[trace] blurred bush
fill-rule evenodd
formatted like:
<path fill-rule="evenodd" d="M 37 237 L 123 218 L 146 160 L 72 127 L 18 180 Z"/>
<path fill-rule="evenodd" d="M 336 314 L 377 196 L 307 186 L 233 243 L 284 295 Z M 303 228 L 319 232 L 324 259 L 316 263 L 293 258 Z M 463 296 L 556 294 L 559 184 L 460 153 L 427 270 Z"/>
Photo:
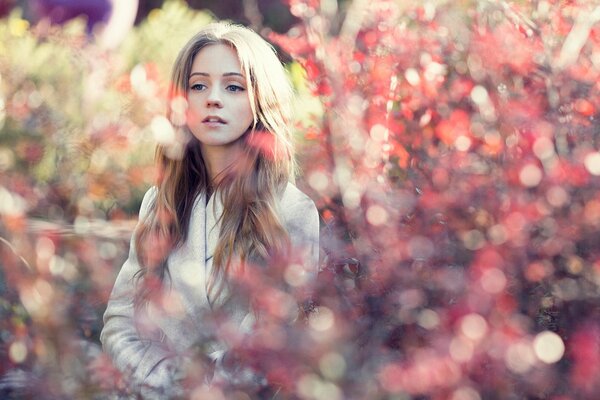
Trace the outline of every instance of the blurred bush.
<path fill-rule="evenodd" d="M 164 114 L 166 84 L 170 67 L 178 49 L 199 27 L 209 22 L 210 18 L 206 13 L 189 11 L 181 2 L 168 2 L 163 9 L 154 10 L 145 22 L 131 32 L 117 52 L 109 52 L 94 43 L 94 39 L 86 33 L 82 21 L 75 20 L 62 27 L 31 26 L 15 12 L 0 24 L 1 48 L 0 58 L 1 98 L 0 169 L 3 173 L 0 184 L 16 196 L 27 199 L 25 212 L 29 216 L 63 220 L 71 223 L 79 216 L 94 218 L 119 218 L 122 206 L 129 213 L 137 211 L 140 193 L 155 179 L 152 169 L 153 143 L 152 122 L 155 116 Z"/>
<path fill-rule="evenodd" d="M 284 271 L 285 280 L 268 288 L 269 276 L 254 283 L 266 306 L 262 331 L 236 349 L 238 359 L 278 383 L 282 398 L 321 399 L 596 399 L 600 390 L 597 377 L 600 372 L 600 250 L 600 152 L 598 120 L 600 105 L 600 8 L 593 2 L 430 1 L 426 2 L 292 0 L 289 11 L 301 22 L 284 35 L 272 34 L 271 39 L 300 61 L 288 66 L 300 96 L 298 110 L 303 188 L 317 201 L 324 223 L 322 241 L 325 262 L 303 325 L 289 326 L 284 322 L 291 296 L 301 280 L 293 265 Z M 191 11 L 183 2 L 171 1 L 148 15 L 115 52 L 102 49 L 78 19 L 62 27 L 30 26 L 16 11 L 0 22 L 0 250 L 1 260 L 0 393 L 6 397 L 103 398 L 105 387 L 126 391 L 127 381 L 98 350 L 97 339 L 102 312 L 116 272 L 123 259 L 132 225 L 127 217 L 136 213 L 142 193 L 154 180 L 152 156 L 155 141 L 169 134 L 163 115 L 168 68 L 184 41 L 212 18 L 207 13 Z M 227 384 L 204 394 L 217 398 L 262 396 Z M 191 394 L 200 380 L 191 367 L 185 380 Z"/>
<path fill-rule="evenodd" d="M 294 389 L 302 398 L 361 398 L 508 399 L 527 398 L 594 399 L 600 395 L 600 386 L 592 376 L 599 373 L 600 250 L 596 244 L 600 236 L 599 192 L 600 188 L 599 116 L 600 104 L 600 6 L 590 1 L 569 2 L 551 1 L 522 2 L 462 1 L 397 2 L 388 0 L 342 2 L 290 0 L 291 12 L 303 22 L 285 35 L 271 37 L 303 64 L 311 91 L 322 100 L 325 112 L 307 127 L 306 180 L 326 223 L 322 243 L 328 264 L 318 296 L 328 327 L 312 326 L 321 336 L 303 348 L 319 362 L 312 370 L 304 370 Z M 337 375 L 324 366 L 335 358 L 342 371 Z"/>
<path fill-rule="evenodd" d="M 188 38 L 212 19 L 207 13 L 189 10 L 182 2 L 172 1 L 153 11 L 144 22 L 131 31 L 117 51 L 107 51 L 86 30 L 85 20 L 75 19 L 62 26 L 29 25 L 17 9 L 0 21 L 0 241 L 0 315 L 0 397 L 89 398 L 99 388 L 89 365 L 97 365 L 96 371 L 103 371 L 103 358 L 99 358 L 98 337 L 102 314 L 116 274 L 126 255 L 128 240 L 133 227 L 128 219 L 138 211 L 143 193 L 154 181 L 153 157 L 156 134 L 166 107 L 166 88 L 170 68 L 178 50 Z"/>

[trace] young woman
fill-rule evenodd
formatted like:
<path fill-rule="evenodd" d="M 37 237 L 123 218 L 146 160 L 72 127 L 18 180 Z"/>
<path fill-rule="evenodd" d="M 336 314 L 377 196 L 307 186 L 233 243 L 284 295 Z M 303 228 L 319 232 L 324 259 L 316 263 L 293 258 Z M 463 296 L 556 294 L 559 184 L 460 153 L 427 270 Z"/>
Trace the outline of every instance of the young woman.
<path fill-rule="evenodd" d="M 250 373 L 220 371 L 222 358 L 227 359 L 232 335 L 221 335 L 215 322 L 226 319 L 235 332 L 251 332 L 260 319 L 260 296 L 241 283 L 260 277 L 280 278 L 285 268 L 298 268 L 309 276 L 317 275 L 319 218 L 314 203 L 292 184 L 294 167 L 291 125 L 292 90 L 285 72 L 272 47 L 253 31 L 238 25 L 215 23 L 203 28 L 180 52 L 173 69 L 167 115 L 183 140 L 172 144 L 158 144 L 156 155 L 160 176 L 156 185 L 145 194 L 130 247 L 130 253 L 117 278 L 105 313 L 101 342 L 117 367 L 139 384 L 145 397 L 162 397 L 175 385 L 173 372 L 180 370 L 185 357 L 198 349 L 217 364 L 213 375 L 222 379 L 243 380 L 244 373 L 260 386 L 265 380 Z"/>

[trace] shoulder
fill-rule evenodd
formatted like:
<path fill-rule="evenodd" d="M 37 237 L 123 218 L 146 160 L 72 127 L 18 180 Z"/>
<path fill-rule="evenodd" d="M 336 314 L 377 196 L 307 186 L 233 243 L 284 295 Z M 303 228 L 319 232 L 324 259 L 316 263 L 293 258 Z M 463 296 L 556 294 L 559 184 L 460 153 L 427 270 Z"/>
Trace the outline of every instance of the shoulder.
<path fill-rule="evenodd" d="M 298 251 L 297 255 L 301 257 L 305 265 L 309 265 L 318 266 L 319 254 L 320 219 L 317 209 L 313 200 L 291 183 L 288 184 L 282 196 L 279 207 L 281 211 L 282 222 L 289 235 L 292 247 Z"/>
<path fill-rule="evenodd" d="M 305 221 L 308 219 L 318 219 L 318 212 L 314 202 L 312 199 L 299 189 L 292 183 L 288 183 L 280 201 L 280 211 L 283 218 L 286 222 Z"/>
<path fill-rule="evenodd" d="M 298 211 L 310 209 L 314 209 L 316 212 L 316 207 L 312 199 L 299 189 L 292 183 L 289 181 L 281 197 L 280 203 L 282 208 L 285 210 L 292 211 L 294 210 Z"/>
<path fill-rule="evenodd" d="M 153 186 L 148 189 L 144 195 L 141 205 L 140 209 L 139 216 L 142 217 L 146 215 L 153 204 L 157 195 L 159 189 L 155 186 Z"/>

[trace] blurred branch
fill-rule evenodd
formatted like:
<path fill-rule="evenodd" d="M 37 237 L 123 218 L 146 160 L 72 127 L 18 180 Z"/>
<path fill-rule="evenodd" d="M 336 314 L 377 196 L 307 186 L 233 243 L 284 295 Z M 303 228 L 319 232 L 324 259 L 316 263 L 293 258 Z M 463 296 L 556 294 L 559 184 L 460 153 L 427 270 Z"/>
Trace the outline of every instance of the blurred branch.
<path fill-rule="evenodd" d="M 261 32 L 263 25 L 263 17 L 259 9 L 257 0 L 243 0 L 243 5 L 244 15 L 250 22 L 250 27 L 257 32 Z"/>
<path fill-rule="evenodd" d="M 2 243 L 7 246 L 12 253 L 25 265 L 30 272 L 33 272 L 34 270 L 24 257 L 23 257 L 19 254 L 17 252 L 13 246 L 9 241 L 4 238 L 0 236 L 0 243 Z"/>
<path fill-rule="evenodd" d="M 600 6 L 597 6 L 594 10 L 590 12 L 587 10 L 581 9 L 573 27 L 565 40 L 560 52 L 556 67 L 558 70 L 562 70 L 575 63 L 590 34 L 592 27 L 600 21 Z"/>

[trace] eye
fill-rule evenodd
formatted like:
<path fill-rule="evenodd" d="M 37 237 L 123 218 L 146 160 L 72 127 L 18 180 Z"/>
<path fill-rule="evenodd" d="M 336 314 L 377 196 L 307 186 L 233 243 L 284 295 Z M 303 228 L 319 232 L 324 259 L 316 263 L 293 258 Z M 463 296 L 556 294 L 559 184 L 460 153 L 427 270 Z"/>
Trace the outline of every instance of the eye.
<path fill-rule="evenodd" d="M 239 85 L 235 84 L 231 84 L 227 86 L 226 89 L 227 90 L 231 92 L 238 92 L 245 91 L 245 88 Z"/>
<path fill-rule="evenodd" d="M 199 91 L 204 90 L 206 87 L 206 85 L 200 83 L 196 83 L 190 86 L 190 90 Z"/>

